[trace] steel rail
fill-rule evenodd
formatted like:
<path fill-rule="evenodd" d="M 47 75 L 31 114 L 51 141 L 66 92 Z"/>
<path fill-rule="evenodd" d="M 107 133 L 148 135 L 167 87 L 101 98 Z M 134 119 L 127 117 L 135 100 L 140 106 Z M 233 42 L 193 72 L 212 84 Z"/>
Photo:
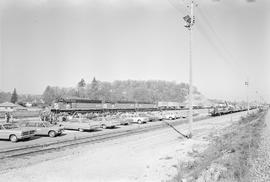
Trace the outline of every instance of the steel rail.
<path fill-rule="evenodd" d="M 143 133 L 143 132 L 154 131 L 160 129 L 166 128 L 168 126 L 164 123 L 161 123 L 157 125 L 154 125 L 138 128 L 121 131 L 119 131 L 108 133 L 98 135 L 90 136 L 78 137 L 78 138 L 61 141 L 42 144 L 31 145 L 24 147 L 14 148 L 0 151 L 0 159 L 2 159 L 27 155 L 35 153 L 39 153 L 47 151 L 57 150 L 82 144 L 89 143 L 97 143 L 103 141 L 119 138 L 125 136 L 133 135 Z M 180 122 L 178 121 L 172 124 L 173 125 L 175 126 L 183 124 L 187 121 L 185 120 L 180 120 Z M 202 120 L 204 119 L 199 119 Z"/>
<path fill-rule="evenodd" d="M 167 128 L 168 126 L 166 122 L 162 122 L 162 123 L 154 125 L 140 127 L 140 128 L 131 129 L 120 131 L 118 131 L 107 133 L 91 136 L 84 136 L 76 138 L 61 141 L 44 143 L 45 144 L 40 144 L 30 145 L 22 147 L 8 149 L 4 150 L 0 150 L 0 159 L 3 159 L 15 157 L 26 156 L 32 154 L 45 152 L 50 151 L 63 149 L 65 148 L 77 146 L 81 144 L 92 144 L 105 141 L 127 136 L 138 134 L 150 131 L 153 131 L 161 129 Z M 177 126 L 188 122 L 187 119 L 183 119 L 185 120 L 179 120 L 175 122 L 170 124 L 170 125 L 175 126 Z M 211 117 L 205 116 L 207 117 L 196 118 L 196 121 L 200 121 L 213 117 Z"/>

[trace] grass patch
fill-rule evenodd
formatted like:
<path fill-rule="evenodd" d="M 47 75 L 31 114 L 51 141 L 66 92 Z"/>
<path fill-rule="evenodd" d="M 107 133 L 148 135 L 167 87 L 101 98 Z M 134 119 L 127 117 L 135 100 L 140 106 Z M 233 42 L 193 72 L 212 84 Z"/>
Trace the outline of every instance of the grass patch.
<path fill-rule="evenodd" d="M 265 112 L 258 112 L 260 113 L 250 115 L 246 117 L 242 117 L 238 122 L 223 130 L 222 134 L 218 136 L 212 136 L 212 138 L 209 146 L 204 152 L 200 154 L 196 152 L 196 151 L 190 154 L 195 160 L 183 163 L 179 163 L 177 169 L 178 173 L 173 179 L 169 180 L 170 182 L 193 181 L 211 182 L 218 181 L 222 181 L 235 182 L 233 181 L 247 182 L 249 178 L 248 173 L 247 173 L 250 166 L 249 162 L 251 158 L 256 157 L 256 150 L 259 146 L 261 129 L 265 126 L 264 122 L 264 118 Z"/>

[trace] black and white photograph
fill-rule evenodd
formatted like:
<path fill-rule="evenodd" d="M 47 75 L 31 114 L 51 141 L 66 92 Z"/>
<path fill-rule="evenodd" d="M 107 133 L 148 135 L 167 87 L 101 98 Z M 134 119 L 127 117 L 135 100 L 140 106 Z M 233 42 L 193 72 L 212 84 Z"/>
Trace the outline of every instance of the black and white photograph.
<path fill-rule="evenodd" d="M 270 182 L 270 0 L 0 0 L 0 182 Z"/>

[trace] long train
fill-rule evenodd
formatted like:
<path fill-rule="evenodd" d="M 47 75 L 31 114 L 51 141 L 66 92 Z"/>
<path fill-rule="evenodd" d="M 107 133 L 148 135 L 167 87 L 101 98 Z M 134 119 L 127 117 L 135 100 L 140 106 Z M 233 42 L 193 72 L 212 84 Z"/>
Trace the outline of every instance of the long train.
<path fill-rule="evenodd" d="M 154 103 L 148 102 L 121 101 L 115 102 L 107 102 L 99 100 L 93 100 L 82 98 L 62 98 L 55 100 L 51 111 L 56 113 L 63 112 L 67 112 L 71 113 L 76 111 L 81 112 L 102 112 L 107 111 L 111 112 L 116 111 L 145 111 L 166 110 L 174 110 L 183 109 L 185 108 L 179 104 L 181 103 L 175 102 L 158 102 Z M 247 110 L 247 107 L 231 106 L 228 105 L 220 107 L 208 107 L 210 116 L 218 116 L 232 113 L 239 112 Z M 193 107 L 196 109 L 203 109 L 201 108 Z M 256 107 L 250 107 L 250 109 L 254 109 Z"/>
<path fill-rule="evenodd" d="M 182 108 L 179 103 L 175 102 L 155 102 L 157 103 L 149 102 L 142 102 L 126 101 L 110 102 L 98 100 L 93 100 L 82 98 L 61 98 L 54 101 L 53 106 L 51 110 L 53 112 L 62 112 L 83 111 L 115 111 L 124 110 L 128 111 L 145 110 L 151 110 L 178 109 Z"/>

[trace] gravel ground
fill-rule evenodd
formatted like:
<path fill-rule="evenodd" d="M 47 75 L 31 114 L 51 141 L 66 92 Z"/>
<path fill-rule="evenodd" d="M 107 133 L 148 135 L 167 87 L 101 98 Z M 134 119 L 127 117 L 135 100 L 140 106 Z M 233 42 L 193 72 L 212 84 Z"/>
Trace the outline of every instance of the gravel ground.
<path fill-rule="evenodd" d="M 165 181 L 172 178 L 177 172 L 176 167 L 180 159 L 182 161 L 190 160 L 190 153 L 194 148 L 198 151 L 204 150 L 207 146 L 209 133 L 217 132 L 227 127 L 246 113 L 237 113 L 220 117 L 206 119 L 206 120 L 194 123 L 193 129 L 196 134 L 192 139 L 188 140 L 181 137 L 169 127 L 161 130 L 125 137 L 118 139 L 84 146 L 69 150 L 69 154 L 59 151 L 60 156 L 54 159 L 50 159 L 49 155 L 55 156 L 57 153 L 46 154 L 28 157 L 23 159 L 10 161 L 21 167 L 0 172 L 0 180 L 12 182 L 57 182 L 112 181 Z M 184 124 L 176 127 L 181 131 L 187 132 L 188 125 Z M 3 165 L 9 167 L 8 162 Z"/>
<path fill-rule="evenodd" d="M 258 152 L 257 157 L 253 159 L 252 158 L 251 164 L 252 162 L 252 166 L 250 170 L 250 177 L 251 175 L 250 181 L 259 182 L 269 182 L 270 180 L 270 112 L 268 112 L 265 118 L 265 122 L 266 126 L 263 131 L 261 138 L 261 142 L 257 152 Z"/>

